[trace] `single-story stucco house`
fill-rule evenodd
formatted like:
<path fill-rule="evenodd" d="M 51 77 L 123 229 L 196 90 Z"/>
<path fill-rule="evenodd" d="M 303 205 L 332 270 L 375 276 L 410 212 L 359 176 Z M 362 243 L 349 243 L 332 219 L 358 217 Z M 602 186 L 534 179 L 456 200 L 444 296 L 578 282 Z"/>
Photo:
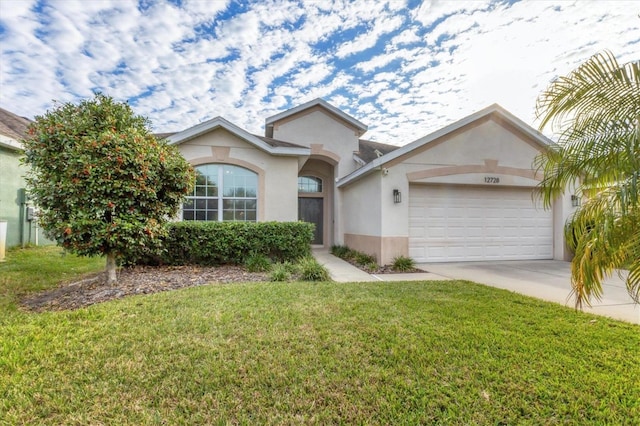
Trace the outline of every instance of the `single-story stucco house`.
<path fill-rule="evenodd" d="M 444 128 L 401 147 L 360 139 L 367 131 L 366 125 L 323 100 L 316 99 L 266 119 L 265 136 L 252 134 L 219 116 L 166 137 L 197 170 L 197 185 L 179 215 L 183 220 L 307 221 L 316 224 L 315 244 L 327 247 L 338 243 L 374 255 L 379 263 L 386 264 L 399 255 L 409 256 L 418 262 L 548 259 L 566 259 L 570 256 L 565 246 L 563 229 L 566 219 L 574 211 L 569 194 L 557 200 L 549 210 L 544 210 L 532 194 L 542 177 L 531 167 L 535 156 L 547 148 L 551 141 L 498 105 L 492 105 Z"/>

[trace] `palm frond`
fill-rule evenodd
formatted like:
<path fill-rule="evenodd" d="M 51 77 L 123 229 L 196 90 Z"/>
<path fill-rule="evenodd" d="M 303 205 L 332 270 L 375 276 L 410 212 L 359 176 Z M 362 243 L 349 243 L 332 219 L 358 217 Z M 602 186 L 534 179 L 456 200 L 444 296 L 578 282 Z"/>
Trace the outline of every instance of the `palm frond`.
<path fill-rule="evenodd" d="M 548 124 L 552 124 L 552 128 L 563 128 L 576 117 L 582 117 L 586 122 L 605 123 L 619 121 L 619 118 L 638 117 L 639 106 L 638 99 L 638 89 L 640 85 L 640 66 L 638 62 L 634 62 L 621 66 L 611 52 L 605 51 L 593 56 L 566 77 L 559 77 L 538 97 L 536 108 L 537 115 L 541 122 L 540 128 L 544 128 Z"/>
<path fill-rule="evenodd" d="M 570 219 L 565 236 L 575 252 L 572 268 L 572 285 L 577 308 L 602 296 L 602 280 L 618 268 L 630 268 L 626 283 L 631 296 L 640 304 L 640 60 L 620 65 L 611 52 L 605 51 L 593 56 L 567 76 L 557 78 L 537 99 L 536 110 L 542 131 L 548 124 L 558 136 L 556 145 L 534 159 L 534 167 L 544 175 L 538 187 L 540 196 L 547 208 L 570 187 L 588 198 Z"/>
<path fill-rule="evenodd" d="M 631 180 L 603 189 L 589 199 L 585 203 L 572 217 L 566 233 L 567 241 L 572 242 L 575 250 L 575 257 L 572 263 L 572 286 L 576 301 L 576 307 L 580 308 L 585 303 L 589 304 L 592 298 L 599 299 L 602 294 L 602 280 L 618 269 L 632 268 L 626 283 L 630 294 L 637 299 L 640 283 L 640 258 L 638 254 L 640 250 L 640 207 L 637 195 L 637 181 Z M 635 201 L 630 203 L 629 194 L 635 193 Z"/>

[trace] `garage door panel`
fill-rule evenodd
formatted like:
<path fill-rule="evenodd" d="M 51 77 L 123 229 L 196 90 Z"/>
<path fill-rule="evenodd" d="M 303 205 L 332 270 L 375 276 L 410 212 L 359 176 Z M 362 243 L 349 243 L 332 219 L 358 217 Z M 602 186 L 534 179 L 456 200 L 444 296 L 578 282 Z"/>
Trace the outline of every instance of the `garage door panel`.
<path fill-rule="evenodd" d="M 552 259 L 553 243 L 552 213 L 535 207 L 532 201 L 530 189 L 522 188 L 469 187 L 414 185 L 410 186 L 409 206 L 409 255 L 419 262 L 465 261 L 480 260 L 503 260 Z"/>

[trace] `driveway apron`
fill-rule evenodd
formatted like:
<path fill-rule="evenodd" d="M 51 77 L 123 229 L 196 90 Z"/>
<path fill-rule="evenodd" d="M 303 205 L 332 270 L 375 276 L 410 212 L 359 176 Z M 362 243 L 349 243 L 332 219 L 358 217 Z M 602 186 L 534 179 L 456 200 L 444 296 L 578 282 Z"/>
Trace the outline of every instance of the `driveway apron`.
<path fill-rule="evenodd" d="M 550 260 L 539 261 L 497 261 L 475 262 L 433 263 L 418 264 L 418 267 L 426 271 L 454 279 L 462 279 L 485 284 L 572 307 L 574 306 L 574 299 L 571 293 L 570 262 Z M 625 284 L 622 278 L 615 274 L 605 280 L 603 284 L 603 296 L 601 301 L 594 300 L 591 307 L 585 306 L 584 311 L 634 323 L 640 325 L 640 306 L 634 303 L 627 291 Z"/>

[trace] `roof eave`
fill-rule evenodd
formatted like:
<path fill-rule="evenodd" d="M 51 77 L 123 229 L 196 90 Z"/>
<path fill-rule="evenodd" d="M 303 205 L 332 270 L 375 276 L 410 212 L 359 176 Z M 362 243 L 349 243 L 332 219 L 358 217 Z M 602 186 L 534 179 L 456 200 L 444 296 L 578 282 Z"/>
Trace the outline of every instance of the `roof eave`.
<path fill-rule="evenodd" d="M 222 128 L 255 146 L 255 147 L 273 155 L 284 156 L 301 156 L 310 155 L 310 149 L 302 147 L 298 148 L 294 147 L 273 147 L 257 137 L 221 117 L 216 117 L 212 119 L 194 126 L 181 132 L 177 133 L 166 138 L 169 144 L 176 145 L 186 142 L 210 131 L 214 130 L 218 128 Z"/>
<path fill-rule="evenodd" d="M 307 156 L 311 155 L 311 148 L 304 148 L 282 147 L 271 148 L 270 154 L 271 152 L 273 155 L 286 156 Z"/>
<path fill-rule="evenodd" d="M 0 146 L 10 149 L 18 151 L 23 151 L 24 149 L 21 143 L 18 141 L 14 139 L 1 134 L 0 135 Z"/>

